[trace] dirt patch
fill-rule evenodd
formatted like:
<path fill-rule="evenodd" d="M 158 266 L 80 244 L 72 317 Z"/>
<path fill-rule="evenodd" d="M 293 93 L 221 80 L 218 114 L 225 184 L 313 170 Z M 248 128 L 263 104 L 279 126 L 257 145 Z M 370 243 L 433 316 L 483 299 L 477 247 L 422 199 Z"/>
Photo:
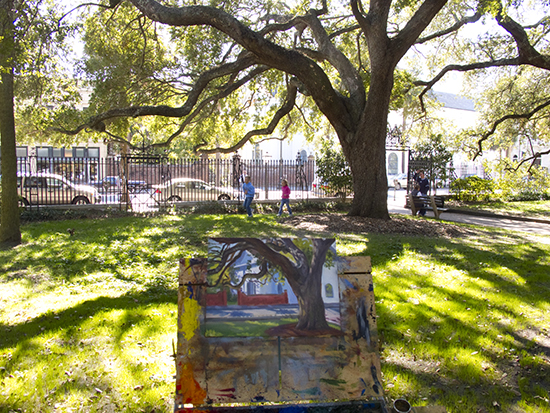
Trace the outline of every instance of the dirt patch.
<path fill-rule="evenodd" d="M 335 233 L 369 233 L 394 234 L 451 238 L 463 237 L 482 234 L 482 231 L 475 230 L 461 226 L 441 221 L 422 219 L 414 219 L 395 217 L 387 220 L 350 216 L 339 214 L 330 213 L 326 214 L 314 214 L 298 215 L 284 219 L 285 224 L 292 226 L 298 230 L 314 232 Z"/>
<path fill-rule="evenodd" d="M 27 270 L 18 270 L 20 271 L 15 271 L 7 275 L 7 280 L 9 281 L 23 279 L 29 280 L 32 284 L 37 284 L 45 282 L 50 280 L 50 278 L 47 274 L 41 273 L 32 273 Z"/>

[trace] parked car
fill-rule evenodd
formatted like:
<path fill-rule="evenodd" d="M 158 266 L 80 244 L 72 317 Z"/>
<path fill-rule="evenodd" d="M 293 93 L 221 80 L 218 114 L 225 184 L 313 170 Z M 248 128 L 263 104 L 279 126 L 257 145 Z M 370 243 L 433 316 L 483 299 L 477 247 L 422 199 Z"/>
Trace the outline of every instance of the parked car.
<path fill-rule="evenodd" d="M 100 180 L 97 184 L 100 191 L 105 192 L 121 192 L 123 187 L 121 178 L 118 176 L 106 176 Z M 128 180 L 127 184 L 129 193 L 144 193 L 149 192 L 150 188 L 146 181 L 140 180 Z"/>
<path fill-rule="evenodd" d="M 188 178 L 176 178 L 159 185 L 153 185 L 152 188 L 154 192 L 153 197 L 159 202 L 195 201 L 220 200 L 230 200 L 232 191 L 232 188 L 221 188 L 210 185 L 204 181 L 198 179 Z"/>
<path fill-rule="evenodd" d="M 388 187 L 395 187 L 395 189 L 398 189 L 407 188 L 408 182 L 408 177 L 406 173 L 400 173 L 402 174 L 392 175 L 388 175 Z"/>
<path fill-rule="evenodd" d="M 99 203 L 101 198 L 96 188 L 88 185 L 75 184 L 61 175 L 49 173 L 37 173 L 35 174 L 26 174 L 18 176 L 17 180 L 18 194 L 20 198 L 20 203 L 25 206 L 32 205 L 51 205 L 74 204 L 82 204 Z"/>

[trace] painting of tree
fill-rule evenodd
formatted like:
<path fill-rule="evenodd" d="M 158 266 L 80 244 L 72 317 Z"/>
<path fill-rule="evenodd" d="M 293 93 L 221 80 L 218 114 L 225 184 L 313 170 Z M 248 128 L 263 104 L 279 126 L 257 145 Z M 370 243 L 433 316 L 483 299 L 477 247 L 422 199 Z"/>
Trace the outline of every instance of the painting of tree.
<path fill-rule="evenodd" d="M 240 290 L 248 282 L 252 280 L 259 283 L 278 282 L 284 281 L 291 289 L 296 298 L 298 306 L 297 323 L 287 324 L 271 329 L 268 335 L 301 336 L 330 335 L 339 334 L 338 330 L 330 326 L 327 320 L 322 291 L 323 287 L 322 276 L 324 267 L 333 267 L 337 264 L 334 246 L 334 239 L 278 238 L 261 239 L 251 238 L 212 238 L 208 262 L 208 287 L 213 288 L 229 287 L 234 290 Z M 252 258 L 245 260 L 245 255 Z M 237 275 L 236 267 L 240 268 Z"/>

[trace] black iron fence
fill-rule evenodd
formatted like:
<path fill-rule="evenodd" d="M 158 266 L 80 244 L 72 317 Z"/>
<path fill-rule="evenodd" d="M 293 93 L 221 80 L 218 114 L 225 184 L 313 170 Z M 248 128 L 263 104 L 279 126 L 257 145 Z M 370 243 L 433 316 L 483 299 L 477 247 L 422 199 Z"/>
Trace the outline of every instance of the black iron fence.
<path fill-rule="evenodd" d="M 121 156 L 114 158 L 56 158 L 34 157 L 18 158 L 19 192 L 22 203 L 29 205 L 88 203 L 122 204 L 138 198 L 145 202 L 154 202 L 158 204 L 174 201 L 201 201 L 221 199 L 243 200 L 242 185 L 245 176 L 249 175 L 257 191 L 256 198 L 260 200 L 280 198 L 281 192 L 281 180 L 286 179 L 291 189 L 291 198 L 304 199 L 333 196 L 316 176 L 315 160 L 245 160 L 237 156 L 227 159 L 171 159 L 155 156 Z"/>

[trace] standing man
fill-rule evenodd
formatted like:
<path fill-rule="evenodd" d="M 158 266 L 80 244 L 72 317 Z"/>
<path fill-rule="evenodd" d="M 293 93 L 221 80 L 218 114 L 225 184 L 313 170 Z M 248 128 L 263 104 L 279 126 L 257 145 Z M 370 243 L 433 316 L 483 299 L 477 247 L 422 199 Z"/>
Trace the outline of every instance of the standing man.
<path fill-rule="evenodd" d="M 427 196 L 430 189 L 430 187 L 429 180 L 426 178 L 423 170 L 420 170 L 419 173 L 418 180 L 419 190 L 422 195 Z M 420 216 L 425 216 L 426 214 L 426 209 L 422 208 L 421 208 L 419 212 Z"/>
<path fill-rule="evenodd" d="M 418 179 L 418 183 L 420 187 L 420 191 L 422 195 L 427 195 L 430 188 L 429 180 L 425 177 L 425 174 L 423 170 L 420 170 L 419 173 Z"/>
<path fill-rule="evenodd" d="M 253 217 L 252 212 L 251 205 L 254 198 L 255 190 L 255 189 L 251 182 L 251 176 L 247 175 L 244 182 L 243 186 L 243 190 L 245 197 L 244 203 L 243 206 L 245 209 L 247 213 L 248 217 Z"/>

